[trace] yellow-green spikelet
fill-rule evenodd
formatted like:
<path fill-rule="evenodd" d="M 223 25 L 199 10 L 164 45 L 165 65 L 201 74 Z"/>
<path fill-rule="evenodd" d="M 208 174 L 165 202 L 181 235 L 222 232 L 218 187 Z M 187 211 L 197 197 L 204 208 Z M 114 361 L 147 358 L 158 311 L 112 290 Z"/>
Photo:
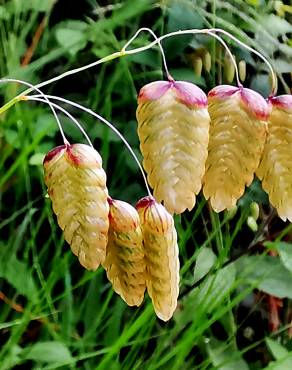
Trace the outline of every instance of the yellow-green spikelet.
<path fill-rule="evenodd" d="M 206 199 L 210 199 L 211 206 L 217 212 L 234 207 L 237 201 L 243 194 L 246 186 L 250 185 L 254 177 L 254 173 L 258 167 L 265 141 L 267 128 L 266 122 L 268 118 L 268 105 L 264 99 L 257 93 L 249 89 L 230 86 L 226 85 L 222 85 L 211 90 L 208 96 L 208 109 L 211 117 L 210 136 L 208 151 L 209 151 L 206 163 L 206 172 L 203 181 L 203 192 Z"/>
<path fill-rule="evenodd" d="M 261 162 L 256 174 L 262 181 L 262 187 L 268 194 L 271 204 L 276 208 L 279 215 L 285 222 L 287 219 L 292 223 L 292 162 L 291 158 L 292 148 L 292 95 L 283 95 L 269 99 L 272 108 L 269 123 L 269 130 Z"/>
<path fill-rule="evenodd" d="M 105 258 L 109 224 L 108 217 L 109 207 L 107 201 L 108 193 L 106 185 L 106 175 L 102 167 L 102 160 L 97 151 L 87 145 L 81 144 L 59 146 L 50 151 L 44 159 L 45 182 L 48 188 L 48 193 L 52 201 L 53 209 L 57 217 L 58 224 L 64 232 L 64 238 L 69 243 L 73 253 L 78 256 L 80 264 L 90 270 L 95 270 Z"/>
<path fill-rule="evenodd" d="M 155 312 L 160 319 L 167 321 L 171 318 L 176 308 L 179 291 L 179 261 L 178 254 L 177 235 L 172 217 L 162 205 L 157 203 L 152 197 L 145 197 L 140 200 L 136 206 L 139 214 L 143 233 L 146 262 L 146 267 L 147 275 L 146 280 L 147 290 L 153 304 Z"/>
<path fill-rule="evenodd" d="M 139 216 L 135 208 L 125 202 L 117 200 L 109 199 L 110 208 L 109 215 L 110 226 L 106 257 L 103 266 L 106 270 L 107 276 L 112 284 L 113 288 L 129 306 L 138 306 L 142 303 L 146 286 L 146 270 L 142 231 L 140 225 Z"/>
<path fill-rule="evenodd" d="M 163 202 L 167 210 L 171 213 L 181 213 L 187 209 L 191 210 L 195 206 L 196 194 L 200 193 L 205 167 L 209 135 L 209 115 L 207 109 L 207 98 L 203 91 L 193 84 L 186 82 L 176 82 L 156 81 L 143 87 L 139 93 L 137 110 L 138 134 L 140 141 L 140 148 L 144 158 L 143 163 L 150 186 L 154 189 L 154 196 L 158 202 Z"/>

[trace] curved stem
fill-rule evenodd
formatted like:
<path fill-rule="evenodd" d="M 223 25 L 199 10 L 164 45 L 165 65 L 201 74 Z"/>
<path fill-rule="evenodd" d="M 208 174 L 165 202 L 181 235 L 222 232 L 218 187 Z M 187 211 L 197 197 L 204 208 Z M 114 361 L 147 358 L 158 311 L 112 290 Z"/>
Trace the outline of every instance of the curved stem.
<path fill-rule="evenodd" d="M 24 91 L 23 93 L 19 94 L 19 97 L 28 94 L 34 90 L 34 88 L 40 88 L 49 84 L 57 81 L 66 77 L 70 75 L 75 74 L 103 63 L 117 58 L 123 56 L 123 53 L 119 51 L 111 54 L 107 56 L 89 64 L 63 73 L 48 80 L 42 82 L 36 85 L 35 85 L 33 89 L 32 87 Z M 0 84 L 5 79 L 1 80 L 0 78 Z"/>
<path fill-rule="evenodd" d="M 50 102 L 49 104 L 55 108 L 59 110 L 69 117 L 68 118 L 72 120 L 73 122 L 79 129 L 85 137 L 91 147 L 93 148 L 93 145 L 89 137 L 85 131 L 82 126 L 77 120 L 77 119 L 72 116 L 67 110 L 55 103 Z M 48 103 L 49 100 L 47 98 L 46 100 L 38 97 L 37 95 L 31 96 L 27 95 L 29 96 L 25 96 L 22 100 L 27 101 L 36 101 L 41 102 Z"/>
<path fill-rule="evenodd" d="M 52 103 L 48 100 L 46 96 L 39 88 L 39 87 L 33 85 L 27 82 L 21 80 L 9 78 L 5 79 L 1 79 L 0 82 L 1 83 L 9 82 L 13 82 L 25 85 L 30 87 L 31 90 L 34 90 L 38 92 L 44 99 L 49 105 L 56 120 L 61 133 L 63 139 L 64 145 L 69 144 L 69 143 L 65 135 L 59 119 Z M 11 102 L 14 101 L 12 105 L 18 101 L 19 101 L 23 99 L 23 95 L 21 94 L 14 98 Z M 8 101 L 7 106 L 9 103 Z"/>
<path fill-rule="evenodd" d="M 127 54 L 127 50 L 126 49 L 138 36 L 141 32 L 145 31 L 150 33 L 154 38 L 157 42 L 162 56 L 163 62 L 164 67 L 166 75 L 169 81 L 173 81 L 174 80 L 170 73 L 168 69 L 165 55 L 164 50 L 159 39 L 155 33 L 150 28 L 144 27 L 142 28 L 140 28 L 124 46 L 121 51 L 123 52 L 121 53 Z"/>
<path fill-rule="evenodd" d="M 277 84 L 277 78 L 271 65 L 265 57 L 260 53 L 239 40 L 228 32 L 218 28 L 212 29 L 192 29 L 175 31 L 164 35 L 157 38 L 156 35 L 154 41 L 142 47 L 130 50 L 125 49 L 135 38 L 142 31 L 138 30 L 135 34 L 122 50 L 109 55 L 99 60 L 84 66 L 63 73 L 39 84 L 26 90 L 6 104 L 0 109 L 0 114 L 8 109 L 18 101 L 19 101 L 21 96 L 26 95 L 36 89 L 44 86 L 70 75 L 80 72 L 98 65 L 105 62 L 127 55 L 135 54 L 149 49 L 156 45 L 161 43 L 162 40 L 173 36 L 191 34 L 195 35 L 198 34 L 207 34 L 215 38 L 220 41 L 229 54 L 234 65 L 235 66 L 237 81 L 240 85 L 237 66 L 233 56 L 225 42 L 217 35 L 214 34 L 220 32 L 229 37 L 243 47 L 258 55 L 268 66 L 271 71 L 273 79 L 273 83 L 271 95 L 276 94 Z"/>
<path fill-rule="evenodd" d="M 228 54 L 233 65 L 235 69 L 235 74 L 238 87 L 242 87 L 242 85 L 240 81 L 239 73 L 238 68 L 235 57 L 234 56 L 231 52 L 229 48 L 223 39 L 214 33 L 214 35 L 211 31 L 211 33 L 207 33 L 211 36 L 212 36 L 218 40 L 223 46 Z"/>
<path fill-rule="evenodd" d="M 272 87 L 270 96 L 272 97 L 276 95 L 277 89 L 277 77 L 275 72 L 271 64 L 265 56 L 253 48 L 247 45 L 243 42 L 238 39 L 227 31 L 223 30 L 224 29 L 214 28 L 216 29 L 212 29 L 212 32 L 222 33 L 234 41 L 242 47 L 257 55 L 259 57 L 265 62 L 270 70 L 272 77 Z"/>
<path fill-rule="evenodd" d="M 130 50 L 125 50 L 125 46 L 129 45 L 127 43 L 121 51 L 111 54 L 103 58 L 84 66 L 65 72 L 62 74 L 54 77 L 48 80 L 35 85 L 35 88 L 40 88 L 49 84 L 55 82 L 68 76 L 85 70 L 96 66 L 103 63 L 126 55 L 130 55 L 138 53 L 147 50 L 151 48 L 165 39 L 178 35 L 195 34 L 193 35 L 200 34 L 208 34 L 215 38 L 214 33 L 212 33 L 211 29 L 200 29 L 202 30 L 194 29 L 189 29 L 187 30 L 181 30 L 172 32 L 164 35 L 157 38 L 153 41 L 145 46 Z M 19 96 L 27 95 L 35 89 L 29 88 L 20 94 Z M 134 35 L 131 40 L 134 39 Z M 0 114 L 3 110 L 0 110 Z M 225 46 L 223 47 L 227 47 L 226 43 Z M 10 102 L 6 104 L 7 106 Z"/>
<path fill-rule="evenodd" d="M 65 103 L 75 107 L 86 112 L 101 121 L 108 126 L 111 130 L 115 132 L 118 137 L 123 141 L 129 151 L 136 162 L 140 170 L 149 196 L 152 196 L 146 177 L 144 171 L 140 162 L 130 145 L 126 139 L 119 131 L 116 127 L 104 118 L 90 109 L 83 106 L 79 104 L 61 97 L 50 95 L 46 95 L 47 99 L 57 100 Z M 30 97 L 27 98 L 29 99 L 33 98 L 32 100 L 40 97 L 38 95 L 34 95 Z"/>

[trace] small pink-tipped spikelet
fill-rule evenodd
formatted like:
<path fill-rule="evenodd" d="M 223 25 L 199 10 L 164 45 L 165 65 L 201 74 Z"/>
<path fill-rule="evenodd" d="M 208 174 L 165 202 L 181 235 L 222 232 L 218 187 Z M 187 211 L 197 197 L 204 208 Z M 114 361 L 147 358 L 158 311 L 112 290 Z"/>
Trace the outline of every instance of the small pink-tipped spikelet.
<path fill-rule="evenodd" d="M 146 282 L 148 293 L 151 298 L 157 316 L 164 321 L 168 321 L 172 316 L 176 308 L 179 291 L 179 262 L 178 253 L 177 236 L 172 216 L 166 210 L 163 205 L 159 204 L 151 197 L 145 197 L 138 202 L 136 206 L 140 217 L 141 225 L 143 234 L 146 259 L 146 267 L 147 273 Z"/>
<path fill-rule="evenodd" d="M 53 209 L 57 216 L 58 224 L 64 232 L 64 238 L 69 243 L 73 253 L 78 256 L 80 264 L 90 270 L 95 270 L 105 258 L 107 239 L 109 224 L 108 218 L 109 208 L 107 201 L 108 193 L 106 186 L 106 175 L 102 167 L 102 160 L 97 151 L 87 145 L 81 144 L 75 144 L 60 146 L 50 151 L 47 155 L 44 160 L 45 182 L 48 188 L 48 193 L 52 201 Z"/>
<path fill-rule="evenodd" d="M 203 192 L 206 199 L 210 199 L 211 206 L 217 212 L 234 207 L 237 201 L 243 194 L 246 186 L 250 185 L 254 177 L 254 173 L 258 167 L 264 146 L 267 128 L 267 121 L 269 114 L 269 108 L 267 102 L 258 93 L 246 88 L 223 85 L 216 87 L 208 93 L 208 107 L 211 119 L 210 132 L 209 151 L 206 163 L 206 172 L 203 181 Z"/>
<path fill-rule="evenodd" d="M 262 188 L 268 193 L 271 204 L 277 209 L 279 215 L 285 222 L 287 219 L 292 223 L 292 162 L 291 158 L 292 140 L 292 95 L 283 95 L 269 99 L 272 109 L 269 124 L 269 129 L 266 143 L 264 149 L 263 156 L 257 174 L 262 181 Z"/>
<path fill-rule="evenodd" d="M 201 189 L 207 155 L 209 124 L 210 119 L 207 109 L 207 98 L 203 91 L 195 85 L 187 82 L 175 82 L 157 81 L 144 86 L 139 93 L 137 110 L 138 134 L 140 141 L 140 147 L 144 158 L 143 165 L 147 173 L 149 184 L 154 190 L 154 196 L 159 202 L 163 201 L 166 208 L 170 213 L 181 213 L 187 209 L 191 210 L 195 206 L 196 196 Z"/>
<path fill-rule="evenodd" d="M 109 215 L 110 226 L 109 229 L 109 236 L 106 257 L 103 266 L 106 270 L 108 278 L 112 284 L 113 288 L 129 306 L 138 306 L 142 303 L 146 286 L 146 270 L 142 231 L 140 225 L 139 216 L 135 208 L 125 202 L 117 200 L 109 199 L 110 208 Z"/>

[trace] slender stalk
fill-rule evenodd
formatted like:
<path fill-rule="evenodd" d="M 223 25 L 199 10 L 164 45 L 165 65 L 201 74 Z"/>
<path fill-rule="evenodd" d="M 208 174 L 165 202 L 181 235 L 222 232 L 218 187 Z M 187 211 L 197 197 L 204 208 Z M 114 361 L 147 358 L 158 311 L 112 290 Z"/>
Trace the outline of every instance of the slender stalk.
<path fill-rule="evenodd" d="M 204 34 L 216 38 L 226 49 L 234 65 L 236 72 L 237 83 L 241 86 L 239 80 L 237 64 L 231 52 L 226 44 L 216 33 L 223 33 L 243 47 L 259 56 L 268 66 L 271 71 L 273 80 L 272 87 L 271 96 L 275 95 L 277 88 L 277 77 L 271 65 L 265 57 L 260 53 L 239 40 L 234 36 L 228 32 L 218 28 L 213 29 L 192 29 L 175 31 L 164 35 L 157 38 L 157 36 L 151 30 L 151 34 L 155 37 L 154 41 L 145 46 L 130 50 L 125 50 L 129 45 L 138 35 L 142 31 L 138 30 L 136 33 L 122 49 L 122 50 L 111 54 L 99 60 L 79 68 L 74 69 L 48 80 L 26 90 L 6 104 L 0 109 L 0 114 L 8 109 L 21 99 L 20 97 L 28 94 L 34 90 L 73 74 L 77 73 L 96 66 L 102 63 L 127 55 L 132 55 L 149 49 L 158 44 L 160 45 L 160 49 L 163 50 L 161 43 L 163 40 L 173 36 L 189 34 Z M 168 72 L 163 51 L 164 66 L 168 74 Z M 2 79 L 0 82 L 7 82 L 9 79 Z M 144 28 L 140 30 L 147 30 Z"/>
<path fill-rule="evenodd" d="M 194 29 L 189 29 L 187 30 L 181 30 L 172 32 L 164 35 L 157 38 L 157 36 L 153 33 L 155 36 L 155 40 L 145 46 L 130 50 L 125 50 L 125 47 L 129 46 L 129 42 L 122 48 L 122 50 L 111 54 L 103 58 L 89 64 L 63 73 L 48 80 L 35 85 L 35 88 L 40 88 L 49 84 L 55 82 L 68 76 L 74 74 L 78 73 L 85 70 L 96 66 L 105 62 L 110 61 L 123 56 L 135 54 L 140 52 L 145 51 L 151 48 L 157 44 L 159 44 L 162 50 L 161 41 L 173 36 L 191 34 L 205 34 L 215 38 L 219 41 L 219 36 L 216 37 L 212 31 L 212 29 L 200 29 L 202 30 Z M 28 94 L 34 90 L 33 88 L 29 88 L 20 94 L 18 97 Z M 223 41 L 223 44 L 230 56 L 231 52 L 227 46 Z M 131 43 L 140 31 L 139 29 L 130 41 Z M 11 103 L 12 105 L 16 103 L 19 99 L 13 102 L 6 103 L 8 104 Z M 0 108 L 0 113 L 2 113 L 2 109 L 5 107 Z M 234 62 L 233 56 L 231 56 L 231 60 Z M 0 80 L 0 83 L 6 81 L 4 80 Z M 9 109 L 6 106 L 5 110 Z M 166 65 L 166 72 L 168 71 Z"/>
<path fill-rule="evenodd" d="M 49 84 L 57 81 L 61 79 L 70 75 L 75 74 L 103 63 L 117 58 L 123 56 L 123 53 L 120 51 L 109 55 L 96 61 L 84 66 L 65 72 L 62 74 L 54 77 L 48 80 L 42 82 L 34 86 L 36 88 L 40 88 Z M 20 96 L 26 95 L 35 90 L 31 87 L 19 95 Z M 5 79 L 2 80 L 0 80 L 0 84 L 2 81 L 5 82 Z"/>
<path fill-rule="evenodd" d="M 93 145 L 89 137 L 85 131 L 82 126 L 77 120 L 77 119 L 72 116 L 67 110 L 59 106 L 58 104 L 50 102 L 50 105 L 64 113 L 64 114 L 68 116 L 68 118 L 72 120 L 73 122 L 79 129 L 85 137 L 91 147 L 93 148 Z M 30 95 L 26 96 L 21 100 L 26 101 L 36 101 L 41 102 L 48 103 L 48 99 L 42 99 L 35 95 L 33 96 L 28 96 Z"/>
<path fill-rule="evenodd" d="M 127 54 L 126 48 L 136 39 L 141 32 L 145 31 L 150 33 L 154 38 L 157 42 L 162 56 L 164 68 L 166 75 L 169 81 L 173 81 L 174 80 L 170 73 L 168 69 L 165 55 L 164 50 L 159 39 L 155 33 L 149 28 L 145 27 L 141 28 L 134 34 L 134 35 L 124 46 L 121 51 L 126 54 Z"/>
<path fill-rule="evenodd" d="M 142 165 L 140 164 L 139 160 L 130 145 L 126 139 L 119 131 L 114 125 L 101 116 L 90 109 L 83 106 L 79 104 L 61 97 L 50 95 L 46 95 L 47 99 L 57 100 L 65 103 L 75 107 L 86 112 L 101 121 L 108 126 L 111 130 L 115 132 L 118 137 L 123 141 L 127 148 L 137 164 L 140 170 L 149 196 L 152 196 Z M 38 99 L 41 97 L 38 95 L 32 95 L 34 96 L 27 97 L 27 99 L 34 100 Z M 47 104 L 47 101 L 43 101 L 46 102 Z"/>
<path fill-rule="evenodd" d="M 210 35 L 213 35 L 214 38 L 218 40 L 223 46 L 226 50 L 234 66 L 235 70 L 235 74 L 238 87 L 242 87 L 242 85 L 240 81 L 239 72 L 235 57 L 234 56 L 231 52 L 229 48 L 225 42 L 224 40 L 214 33 L 214 34 L 211 33 Z"/>
<path fill-rule="evenodd" d="M 270 70 L 272 77 L 272 87 L 270 96 L 272 97 L 276 95 L 277 89 L 277 76 L 271 64 L 264 55 L 259 52 L 238 39 L 230 33 L 229 32 L 222 29 L 216 28 L 209 31 L 219 33 L 221 33 L 225 35 L 234 41 L 242 47 L 257 55 L 259 57 L 265 62 Z"/>
<path fill-rule="evenodd" d="M 167 38 L 178 35 L 192 34 L 196 35 L 197 34 L 203 34 L 208 35 L 218 40 L 223 46 L 226 50 L 229 55 L 232 62 L 234 64 L 238 86 L 241 86 L 238 70 L 237 64 L 235 59 L 229 48 L 222 38 L 214 33 L 212 33 L 212 29 L 203 29 L 199 30 L 195 29 L 181 30 L 172 32 L 155 39 L 156 40 L 149 44 L 142 47 L 130 50 L 125 50 L 129 45 L 137 36 L 140 32 L 140 30 L 149 30 L 146 28 L 140 28 L 135 34 L 127 43 L 122 50 L 124 51 L 125 55 L 129 55 L 138 53 L 147 50 L 152 47 L 158 43 L 163 51 L 161 41 Z"/>
<path fill-rule="evenodd" d="M 30 87 L 30 88 L 32 92 L 34 90 L 38 92 L 49 105 L 56 120 L 61 133 L 63 139 L 64 145 L 69 144 L 69 143 L 65 135 L 59 119 L 53 106 L 46 96 L 39 88 L 39 87 L 35 86 L 30 83 L 18 79 L 6 78 L 8 79 L 4 79 L 0 80 L 0 82 L 4 83 L 7 82 L 13 82 L 25 85 Z M 25 100 L 24 99 L 22 94 L 16 97 L 9 102 L 0 109 L 0 114 L 4 112 L 4 111 L 8 109 L 16 103 L 21 100 Z"/>

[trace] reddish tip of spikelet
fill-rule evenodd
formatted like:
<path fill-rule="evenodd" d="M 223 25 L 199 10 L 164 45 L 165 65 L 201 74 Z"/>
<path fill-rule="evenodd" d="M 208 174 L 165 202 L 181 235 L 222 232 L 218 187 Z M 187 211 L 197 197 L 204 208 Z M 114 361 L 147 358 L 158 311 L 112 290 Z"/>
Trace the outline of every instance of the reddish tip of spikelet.
<path fill-rule="evenodd" d="M 141 217 L 143 222 L 147 222 L 152 228 L 158 232 L 163 233 L 169 229 L 173 226 L 173 218 L 162 204 L 158 203 L 153 197 L 147 196 L 137 202 L 136 207 Z"/>
<path fill-rule="evenodd" d="M 109 217 L 111 227 L 117 232 L 124 232 L 134 230 L 139 226 L 139 220 L 136 209 L 128 203 L 120 200 L 111 199 L 109 203 L 110 206 Z"/>
<path fill-rule="evenodd" d="M 216 98 L 224 100 L 229 97 L 234 96 L 234 97 L 239 96 L 240 98 L 240 102 L 245 110 L 256 118 L 260 120 L 267 121 L 270 113 L 270 109 L 269 105 L 265 99 L 261 95 L 254 91 L 250 89 L 242 87 L 238 87 L 227 85 L 219 85 L 212 89 L 208 94 L 208 98 Z"/>
<path fill-rule="evenodd" d="M 272 106 L 288 111 L 292 111 L 292 95 L 282 95 L 278 96 L 269 98 L 269 101 Z"/>
<path fill-rule="evenodd" d="M 174 93 L 177 100 L 182 103 L 190 107 L 207 107 L 207 98 L 205 93 L 197 86 L 189 82 L 183 81 L 156 81 L 146 85 L 140 90 L 138 98 L 138 103 L 142 103 L 146 101 L 151 101 L 159 99 L 167 92 L 170 90 Z"/>

